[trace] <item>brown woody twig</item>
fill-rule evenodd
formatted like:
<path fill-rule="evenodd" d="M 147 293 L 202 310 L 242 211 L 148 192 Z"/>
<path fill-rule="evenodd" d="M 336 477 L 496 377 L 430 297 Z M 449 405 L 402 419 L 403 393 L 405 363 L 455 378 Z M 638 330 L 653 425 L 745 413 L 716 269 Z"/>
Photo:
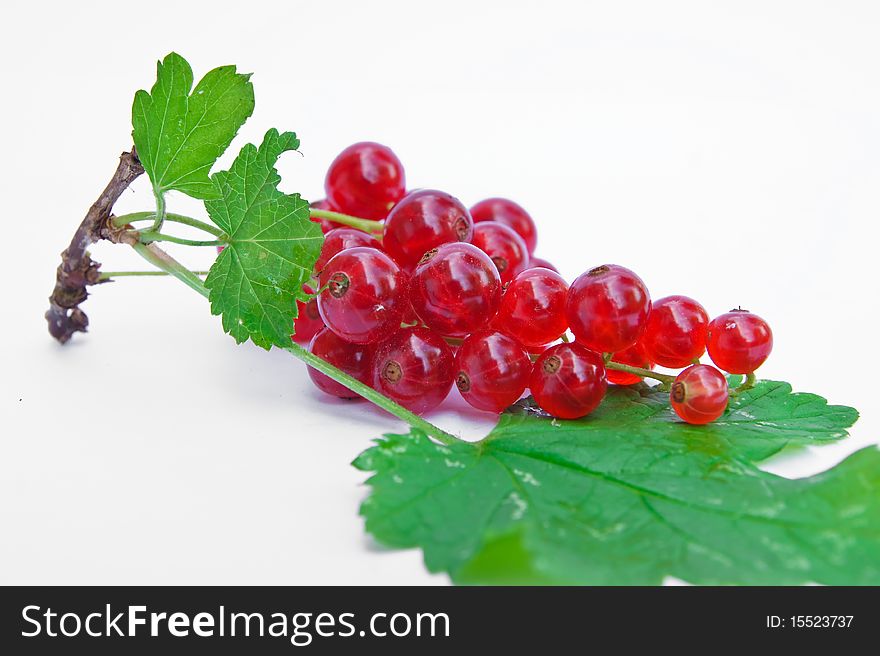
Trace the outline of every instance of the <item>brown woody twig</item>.
<path fill-rule="evenodd" d="M 45 316 L 50 334 L 61 343 L 65 343 L 77 332 L 86 332 L 89 317 L 78 307 L 88 297 L 87 286 L 101 283 L 99 270 L 100 264 L 92 260 L 87 250 L 90 245 L 103 239 L 118 242 L 124 231 L 111 225 L 112 207 L 124 191 L 144 170 L 133 147 L 131 151 L 122 153 L 117 169 L 103 192 L 91 207 L 76 231 L 68 247 L 61 253 L 61 263 L 57 270 L 55 287 L 49 299 L 50 307 Z"/>

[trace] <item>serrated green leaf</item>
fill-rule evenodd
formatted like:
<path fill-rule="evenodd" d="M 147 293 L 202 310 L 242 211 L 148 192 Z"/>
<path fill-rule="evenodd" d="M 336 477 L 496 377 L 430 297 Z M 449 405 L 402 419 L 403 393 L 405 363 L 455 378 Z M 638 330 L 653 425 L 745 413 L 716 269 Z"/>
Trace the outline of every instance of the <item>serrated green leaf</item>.
<path fill-rule="evenodd" d="M 237 74 L 235 65 L 219 67 L 206 74 L 194 90 L 192 69 L 187 61 L 176 53 L 171 53 L 161 62 L 157 63 L 157 79 L 149 94 L 143 89 L 136 93 L 132 110 L 133 136 L 139 158 L 158 195 L 175 189 L 198 199 L 216 198 L 216 189 L 209 178 L 210 170 L 254 110 L 254 94 L 249 74 Z"/>
<path fill-rule="evenodd" d="M 560 429 L 579 431 L 596 427 L 602 430 L 616 429 L 622 433 L 632 429 L 649 429 L 654 440 L 669 436 L 676 441 L 684 440 L 695 448 L 712 449 L 758 461 L 763 460 L 789 446 L 817 446 L 845 438 L 849 427 L 858 419 L 858 412 L 849 406 L 829 406 L 824 398 L 810 393 L 793 393 L 788 382 L 762 381 L 759 385 L 732 397 L 727 410 L 721 418 L 706 426 L 694 426 L 683 423 L 671 409 L 668 392 L 660 392 L 656 386 L 611 387 L 602 405 L 589 417 L 581 421 L 559 422 Z M 534 406 L 530 399 L 518 404 L 500 417 L 499 426 L 514 432 L 518 429 L 518 415 L 530 413 Z M 738 384 L 739 378 L 731 377 L 731 389 Z M 533 426 L 529 424 L 524 427 L 528 432 Z"/>
<path fill-rule="evenodd" d="M 276 188 L 281 179 L 274 166 L 282 153 L 298 148 L 299 142 L 294 133 L 270 129 L 259 148 L 251 144 L 244 146 L 229 170 L 216 173 L 211 177 L 219 198 L 205 203 L 210 218 L 229 237 L 229 244 L 218 256 L 206 279 L 212 313 L 221 315 L 223 328 L 240 343 L 248 339 L 267 350 L 273 345 L 283 346 L 289 343 L 296 311 L 296 300 L 308 300 L 301 286 L 309 280 L 324 238 L 319 225 L 309 220 L 309 203 L 297 194 L 285 194 Z"/>
<path fill-rule="evenodd" d="M 800 480 L 789 480 L 759 470 L 753 462 L 790 444 L 814 444 L 842 438 L 857 415 L 853 409 L 827 405 L 819 396 L 794 394 L 785 383 L 763 382 L 736 399 L 727 415 L 716 425 L 695 428 L 674 420 L 657 392 L 613 389 L 601 409 L 586 419 L 567 423 L 533 415 L 526 406 L 517 414 L 506 414 L 482 443 L 445 446 L 434 443 L 419 431 L 386 437 L 355 460 L 355 467 L 375 473 L 368 481 L 373 490 L 362 506 L 368 529 L 381 543 L 400 548 L 421 547 L 430 571 L 446 571 L 458 583 L 658 584 L 667 575 L 702 584 L 880 584 L 880 450 L 863 449 L 826 473 Z"/>

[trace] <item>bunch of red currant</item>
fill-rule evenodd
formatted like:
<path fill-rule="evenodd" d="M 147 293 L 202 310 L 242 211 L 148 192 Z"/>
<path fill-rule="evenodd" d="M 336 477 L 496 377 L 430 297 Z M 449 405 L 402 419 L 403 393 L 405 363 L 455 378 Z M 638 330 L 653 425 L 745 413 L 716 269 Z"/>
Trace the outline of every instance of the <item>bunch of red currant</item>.
<path fill-rule="evenodd" d="M 406 191 L 403 166 L 391 150 L 377 143 L 357 143 L 344 150 L 332 163 L 325 180 L 326 198 L 312 207 L 377 222 L 374 233 L 320 219 L 326 237 L 315 267 L 314 299 L 300 306 L 294 339 L 310 342 L 311 352 L 418 414 L 439 406 L 455 383 L 466 401 L 477 409 L 500 413 L 529 389 L 537 404 L 552 416 L 568 419 L 586 416 L 600 404 L 608 384 L 629 385 L 641 381 L 656 365 L 684 370 L 675 377 L 652 374 L 670 385 L 671 406 L 684 421 L 695 424 L 710 423 L 725 411 L 729 394 L 727 380 L 718 368 L 698 363 L 705 350 L 720 370 L 750 376 L 766 360 L 772 347 L 772 333 L 763 318 L 739 309 L 710 320 L 701 304 L 685 296 L 671 296 L 652 302 L 644 282 L 628 268 L 605 264 L 585 272 L 569 286 L 550 263 L 533 256 L 537 238 L 534 221 L 524 209 L 512 201 L 493 197 L 468 209 L 455 197 L 437 190 Z M 323 392 L 350 399 L 354 392 L 311 368 L 310 377 Z"/>

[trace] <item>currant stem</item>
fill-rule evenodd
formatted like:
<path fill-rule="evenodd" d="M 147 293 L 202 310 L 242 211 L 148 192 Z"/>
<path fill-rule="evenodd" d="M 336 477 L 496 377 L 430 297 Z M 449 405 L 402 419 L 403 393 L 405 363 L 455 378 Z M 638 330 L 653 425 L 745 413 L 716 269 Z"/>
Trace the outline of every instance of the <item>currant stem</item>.
<path fill-rule="evenodd" d="M 282 348 L 307 364 L 353 391 L 359 394 L 371 402 L 415 428 L 422 430 L 444 444 L 449 445 L 464 441 L 459 438 L 446 432 L 403 407 L 384 395 L 349 375 L 295 343 L 291 344 Z"/>
<path fill-rule="evenodd" d="M 310 216 L 314 218 L 323 219 L 327 220 L 361 230 L 368 233 L 381 233 L 384 229 L 384 224 L 380 221 L 375 221 L 327 210 L 314 209 L 310 209 Z"/>
<path fill-rule="evenodd" d="M 730 392 L 731 395 L 736 395 L 754 387 L 754 386 L 757 381 L 756 375 L 752 372 L 753 373 L 748 373 L 742 383 Z"/>
<path fill-rule="evenodd" d="M 224 233 L 219 229 L 212 225 L 194 218 L 174 213 L 165 213 L 165 221 L 187 225 L 201 230 L 220 238 Z M 155 211 L 145 211 L 121 215 L 113 217 L 113 225 L 117 227 L 122 227 L 131 223 L 146 220 L 154 220 L 156 216 Z"/>
<path fill-rule="evenodd" d="M 161 230 L 165 218 L 166 210 L 166 205 L 163 193 L 154 188 L 154 195 L 156 203 L 156 209 L 154 222 L 152 228 L 153 231 L 158 232 Z"/>
<path fill-rule="evenodd" d="M 446 445 L 463 442 L 460 438 L 444 431 L 380 393 L 296 344 L 292 342 L 283 348 L 299 359 L 380 407 L 413 427 L 421 430 Z M 176 278 L 208 299 L 209 292 L 200 278 L 154 244 L 146 245 L 137 243 L 132 246 L 140 255 L 163 271 Z"/>
<path fill-rule="evenodd" d="M 153 271 L 114 271 L 102 272 L 99 277 L 100 281 L 110 280 L 115 278 L 124 277 L 147 276 L 167 276 L 172 275 L 165 271 Z M 208 274 L 208 271 L 190 271 L 197 276 L 204 276 Z"/>
<path fill-rule="evenodd" d="M 609 360 L 605 365 L 606 369 L 611 369 L 657 380 L 663 383 L 671 383 L 675 381 L 676 377 L 672 375 L 664 374 L 656 372 L 646 369 L 615 362 Z"/>
<path fill-rule="evenodd" d="M 139 241 L 144 244 L 148 244 L 154 242 L 168 242 L 190 246 L 222 246 L 227 244 L 228 242 L 222 239 L 208 240 L 191 240 L 161 233 L 151 230 L 139 231 Z"/>
<path fill-rule="evenodd" d="M 135 243 L 131 247 L 146 260 L 158 268 L 179 280 L 206 298 L 210 297 L 209 293 L 203 282 L 198 276 L 154 244 Z"/>

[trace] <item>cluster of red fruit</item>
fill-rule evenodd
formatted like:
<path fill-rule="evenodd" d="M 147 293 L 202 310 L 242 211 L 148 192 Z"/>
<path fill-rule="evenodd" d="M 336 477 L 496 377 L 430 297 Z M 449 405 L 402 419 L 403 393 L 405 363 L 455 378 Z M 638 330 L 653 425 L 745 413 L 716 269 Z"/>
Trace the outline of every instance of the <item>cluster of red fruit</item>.
<path fill-rule="evenodd" d="M 532 256 L 538 238 L 532 217 L 515 202 L 498 198 L 484 200 L 469 209 L 448 193 L 428 189 L 406 192 L 403 166 L 391 150 L 376 143 L 357 143 L 344 150 L 331 165 L 325 180 L 327 199 L 312 206 L 382 222 L 380 238 L 363 231 L 322 221 L 326 239 L 315 267 L 318 297 L 299 307 L 294 339 L 310 342 L 311 352 L 419 414 L 439 406 L 455 382 L 464 399 L 475 408 L 499 413 L 529 390 L 540 407 L 552 416 L 569 419 L 583 417 L 599 406 L 609 382 L 627 386 L 643 379 L 637 372 L 659 366 L 682 370 L 669 391 L 673 409 L 686 421 L 700 425 L 721 416 L 728 402 L 728 383 L 719 369 L 697 362 L 707 349 L 712 360 L 721 370 L 750 375 L 768 356 L 773 345 L 770 327 L 759 317 L 743 310 L 731 311 L 711 321 L 702 305 L 685 296 L 671 296 L 653 302 L 643 281 L 632 271 L 617 265 L 601 265 L 581 275 L 569 286 L 551 264 Z M 350 390 L 311 368 L 310 377 L 322 391 L 344 398 L 354 397 Z M 572 343 L 565 336 L 569 329 L 576 338 Z"/>

